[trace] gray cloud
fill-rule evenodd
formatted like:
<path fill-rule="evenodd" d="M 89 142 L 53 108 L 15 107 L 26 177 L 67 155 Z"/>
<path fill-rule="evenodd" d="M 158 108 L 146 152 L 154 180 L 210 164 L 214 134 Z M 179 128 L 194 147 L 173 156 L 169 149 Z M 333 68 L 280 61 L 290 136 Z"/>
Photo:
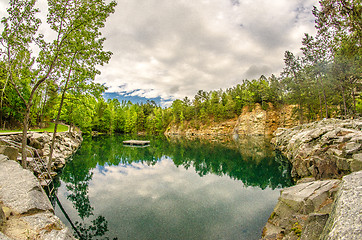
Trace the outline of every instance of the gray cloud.
<path fill-rule="evenodd" d="M 204 0 L 200 1 L 184 0 L 143 0 L 137 1 L 119 0 L 116 11 L 108 20 L 103 31 L 104 35 L 107 39 L 105 48 L 114 52 L 109 64 L 101 68 L 102 73 L 96 80 L 109 86 L 109 92 L 129 92 L 145 97 L 155 97 L 159 96 L 164 99 L 190 97 L 194 96 L 199 89 L 210 90 L 231 87 L 246 78 L 252 78 L 273 73 L 278 76 L 283 66 L 283 55 L 285 50 L 299 51 L 304 32 L 314 33 L 314 18 L 311 12 L 312 6 L 318 4 L 318 0 L 277 0 L 273 1 L 265 0 L 242 1 L 234 0 Z M 7 0 L 0 0 L 1 7 Z M 135 89 L 143 90 L 135 93 Z"/>
<path fill-rule="evenodd" d="M 252 79 L 260 77 L 260 73 L 264 73 L 265 76 L 267 76 L 271 74 L 271 68 L 269 66 L 263 65 L 259 66 L 255 65 L 253 65 L 249 67 L 249 68 L 245 73 L 246 78 L 248 79 Z"/>

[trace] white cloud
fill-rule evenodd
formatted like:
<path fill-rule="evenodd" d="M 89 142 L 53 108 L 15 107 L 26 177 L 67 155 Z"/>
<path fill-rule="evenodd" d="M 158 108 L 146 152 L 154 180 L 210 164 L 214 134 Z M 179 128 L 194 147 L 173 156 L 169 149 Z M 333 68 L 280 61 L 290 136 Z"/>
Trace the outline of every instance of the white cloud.
<path fill-rule="evenodd" d="M 107 49 L 112 51 L 113 55 L 109 64 L 101 68 L 102 74 L 96 78 L 98 82 L 105 83 L 109 88 L 108 92 L 130 92 L 134 95 L 145 97 L 154 97 L 161 96 L 163 100 L 174 98 L 193 97 L 199 89 L 210 90 L 231 87 L 247 78 L 256 78 L 263 74 L 268 76 L 273 73 L 277 75 L 282 71 L 284 51 L 289 50 L 295 52 L 299 50 L 304 32 L 314 33 L 314 18 L 311 12 L 313 6 L 318 4 L 318 0 L 205 0 L 201 1 L 187 0 L 143 0 L 137 1 L 119 0 L 115 13 L 108 19 L 104 33 L 107 39 L 105 44 Z M 4 5 L 5 0 L 0 0 L 0 4 Z"/>

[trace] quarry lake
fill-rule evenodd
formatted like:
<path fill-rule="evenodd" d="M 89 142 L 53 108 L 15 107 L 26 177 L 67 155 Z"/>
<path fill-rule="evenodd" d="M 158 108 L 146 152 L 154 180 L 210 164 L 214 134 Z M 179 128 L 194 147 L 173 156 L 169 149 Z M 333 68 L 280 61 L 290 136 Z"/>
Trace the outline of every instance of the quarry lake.
<path fill-rule="evenodd" d="M 138 136 L 134 137 L 121 135 L 85 138 L 81 147 L 68 163 L 60 177 L 57 192 L 61 205 L 56 204 L 55 213 L 69 228 L 77 229 L 74 233 L 77 238 L 88 239 L 208 239 L 260 239 L 263 227 L 277 202 L 281 188 L 292 185 L 289 166 L 286 160 L 271 148 L 266 138 L 244 138 L 224 142 L 216 141 L 157 138 L 147 139 L 151 141 L 150 146 L 144 148 L 123 146 L 122 141 L 134 138 L 143 139 Z"/>

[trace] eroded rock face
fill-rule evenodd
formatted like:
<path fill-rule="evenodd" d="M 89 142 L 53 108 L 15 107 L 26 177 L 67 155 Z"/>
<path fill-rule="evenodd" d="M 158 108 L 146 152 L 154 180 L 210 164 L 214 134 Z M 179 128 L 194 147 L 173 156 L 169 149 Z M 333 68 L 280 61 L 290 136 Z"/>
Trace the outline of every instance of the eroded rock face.
<path fill-rule="evenodd" d="M 208 139 L 212 138 L 219 139 L 223 136 L 230 136 L 236 134 L 242 136 L 261 136 L 270 135 L 279 127 L 291 127 L 297 125 L 298 121 L 292 116 L 294 106 L 290 105 L 286 105 L 278 108 L 274 107 L 271 103 L 266 103 L 266 109 L 263 109 L 261 105 L 257 103 L 252 107 L 247 106 L 243 107 L 242 112 L 238 118 L 231 119 L 221 122 L 214 122 L 210 118 L 210 123 L 205 125 L 198 123 L 198 126 L 193 126 L 196 125 L 186 122 L 181 125 L 179 124 L 171 123 L 169 127 L 164 134 L 167 136 L 176 136 L 180 135 L 192 138 L 195 137 L 200 137 Z"/>
<path fill-rule="evenodd" d="M 354 239 L 362 239 L 362 205 L 361 201 L 362 197 L 362 170 L 351 174 L 347 176 L 343 177 L 342 181 L 341 186 L 337 194 L 334 206 L 323 232 L 321 239 L 326 240 Z"/>
<path fill-rule="evenodd" d="M 280 108 L 275 108 L 270 102 L 265 110 L 261 105 L 257 104 L 252 108 L 247 106 L 243 107 L 242 112 L 238 119 L 236 126 L 235 124 L 234 132 L 242 136 L 265 135 L 272 135 L 275 130 L 279 127 L 290 127 L 294 126 L 298 124 L 297 120 L 292 116 L 294 106 L 288 105 L 284 106 Z"/>
<path fill-rule="evenodd" d="M 351 172 L 362 170 L 362 119 L 347 120 L 327 119 L 318 122 L 302 125 L 289 129 L 279 129 L 275 132 L 275 136 L 271 141 L 290 161 L 293 167 L 292 172 L 292 176 L 297 178 L 301 177 L 312 176 L 317 179 L 338 178 Z"/>
<path fill-rule="evenodd" d="M 340 180 L 325 180 L 323 181 L 316 181 L 298 184 L 298 185 L 282 190 L 280 198 L 263 231 L 263 239 L 299 239 L 297 238 L 312 240 L 320 238 L 318 238 L 322 231 L 327 218 L 332 208 L 333 200 L 339 186 Z"/>

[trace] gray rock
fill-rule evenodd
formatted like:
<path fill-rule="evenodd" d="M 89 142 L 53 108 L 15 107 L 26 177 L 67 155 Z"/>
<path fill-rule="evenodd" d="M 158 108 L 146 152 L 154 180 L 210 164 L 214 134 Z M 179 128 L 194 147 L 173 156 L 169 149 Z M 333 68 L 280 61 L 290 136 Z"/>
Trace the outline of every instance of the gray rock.
<path fill-rule="evenodd" d="M 362 119 L 347 120 L 329 119 L 302 125 L 289 129 L 284 129 L 278 130 L 271 142 L 287 157 L 292 164 L 292 177 L 306 177 L 311 175 L 317 179 L 335 178 L 339 178 L 351 171 L 360 171 L 362 168 L 358 155 L 355 157 L 351 156 L 362 152 L 362 133 L 358 126 L 362 125 Z"/>
<path fill-rule="evenodd" d="M 10 159 L 16 161 L 18 156 L 19 150 L 17 148 L 9 146 L 0 146 L 0 154 L 4 154 L 5 155 Z"/>
<path fill-rule="evenodd" d="M 354 239 L 362 239 L 362 206 L 361 202 L 362 196 L 362 189 L 361 185 L 362 179 L 362 170 L 351 174 L 347 176 L 343 177 L 341 186 L 336 197 L 335 203 L 332 211 L 321 236 L 321 239 L 325 240 Z"/>
<path fill-rule="evenodd" d="M 355 154 L 352 156 L 353 158 L 350 163 L 350 167 L 352 172 L 358 171 L 362 170 L 362 153 L 357 153 L 359 154 Z"/>
<path fill-rule="evenodd" d="M 279 201 L 283 203 L 287 206 L 293 210 L 291 211 L 298 212 L 304 214 L 308 214 L 320 208 L 321 204 L 325 201 L 330 197 L 330 191 L 337 188 L 340 181 L 338 180 L 327 180 L 323 181 L 316 181 L 307 183 L 303 183 L 283 190 L 281 195 Z M 277 208 L 276 212 L 279 210 Z"/>
<path fill-rule="evenodd" d="M 319 238 L 321 234 L 329 216 L 328 214 L 323 214 L 313 213 L 309 215 L 305 225 L 302 231 L 301 240 L 319 240 Z"/>
<path fill-rule="evenodd" d="M 17 213 L 21 214 L 36 211 L 47 211 L 45 210 L 54 211 L 51 204 L 36 178 L 33 173 L 28 170 L 23 169 L 19 164 L 14 161 L 2 161 L 0 164 L 0 201 L 6 206 L 12 209 Z"/>
<path fill-rule="evenodd" d="M 44 240 L 75 240 L 71 232 L 68 228 L 64 228 L 66 229 L 58 230 L 54 230 L 50 232 L 42 233 L 41 236 L 42 236 Z"/>
<path fill-rule="evenodd" d="M 362 144 L 354 142 L 350 142 L 346 144 L 345 149 L 346 153 L 348 154 L 352 154 L 358 152 L 360 149 L 361 151 Z"/>
<path fill-rule="evenodd" d="M 60 219 L 50 212 L 43 212 L 29 216 L 27 216 L 20 218 L 34 231 L 39 233 L 40 239 L 59 240 L 71 240 L 75 239 L 72 234 L 69 230 L 60 220 Z"/>

